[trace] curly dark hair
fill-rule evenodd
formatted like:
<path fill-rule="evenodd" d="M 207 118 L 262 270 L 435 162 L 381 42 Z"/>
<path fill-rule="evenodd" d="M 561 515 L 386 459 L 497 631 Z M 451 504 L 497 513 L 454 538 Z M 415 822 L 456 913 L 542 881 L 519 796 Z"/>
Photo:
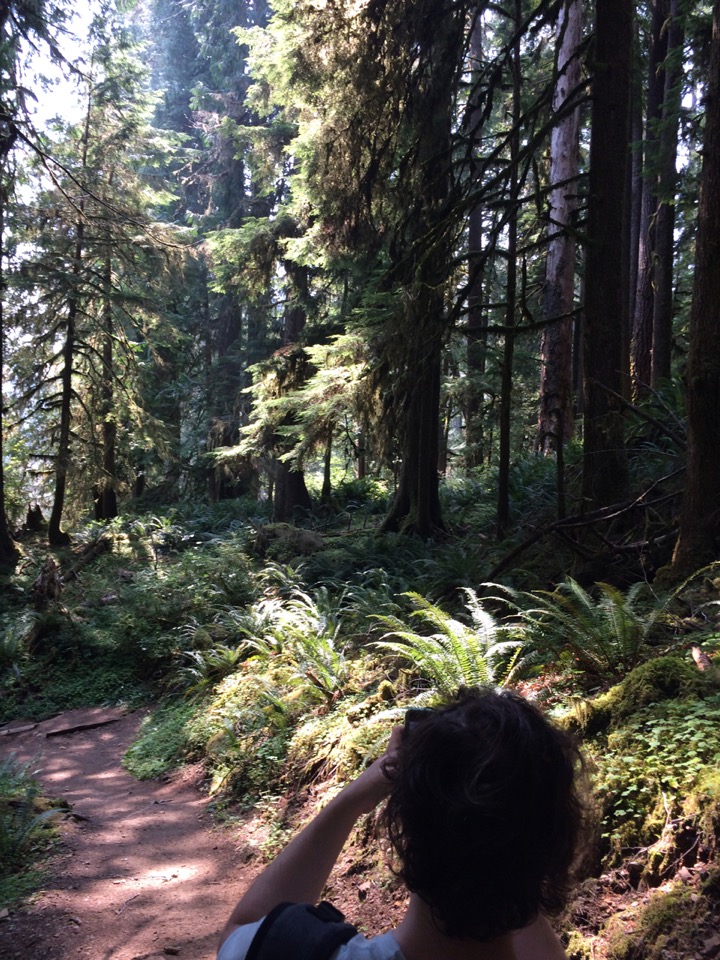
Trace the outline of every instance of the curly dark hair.
<path fill-rule="evenodd" d="M 488 689 L 461 690 L 455 701 L 414 724 L 403 742 L 395 768 L 387 772 L 393 783 L 384 816 L 390 840 L 400 862 L 396 871 L 408 888 L 427 902 L 440 929 L 449 937 L 487 941 L 532 922 L 539 912 L 554 915 L 564 906 L 570 889 L 572 869 L 584 822 L 584 808 L 577 787 L 577 773 L 582 764 L 576 744 L 570 736 L 550 723 L 537 708 L 515 693 Z"/>

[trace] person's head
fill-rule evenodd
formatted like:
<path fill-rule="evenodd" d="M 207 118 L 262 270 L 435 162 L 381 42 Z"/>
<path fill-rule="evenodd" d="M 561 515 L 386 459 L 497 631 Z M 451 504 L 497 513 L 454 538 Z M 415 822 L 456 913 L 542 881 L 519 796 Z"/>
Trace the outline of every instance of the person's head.
<path fill-rule="evenodd" d="M 547 720 L 540 711 L 514 692 L 479 689 L 460 692 L 456 700 L 413 724 L 400 749 L 396 767 L 388 772 L 392 785 L 385 815 L 390 840 L 399 860 L 398 873 L 408 888 L 428 904 L 440 929 L 448 936 L 487 940 L 530 924 L 539 912 L 554 914 L 564 905 L 570 888 L 570 877 L 583 820 L 583 807 L 577 792 L 576 775 L 581 760 L 573 740 Z"/>

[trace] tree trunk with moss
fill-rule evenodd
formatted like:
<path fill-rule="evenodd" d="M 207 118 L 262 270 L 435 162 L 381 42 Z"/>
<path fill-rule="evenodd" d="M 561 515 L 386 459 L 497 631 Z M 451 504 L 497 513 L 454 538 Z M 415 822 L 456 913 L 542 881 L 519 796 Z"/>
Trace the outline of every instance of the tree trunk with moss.
<path fill-rule="evenodd" d="M 448 322 L 444 295 L 451 272 L 453 233 L 445 211 L 450 187 L 452 123 L 455 91 L 463 56 L 464 18 L 450 3 L 436 6 L 430 16 L 419 20 L 417 42 L 427 58 L 425 76 L 412 97 L 412 135 L 417 139 L 407 180 L 408 202 L 414 204 L 397 228 L 397 240 L 388 279 L 403 291 L 402 327 L 387 339 L 404 342 L 397 372 L 397 416 L 400 429 L 401 467 L 398 490 L 383 529 L 391 531 L 400 530 L 428 539 L 444 531 L 439 492 L 440 393 L 442 350 Z"/>

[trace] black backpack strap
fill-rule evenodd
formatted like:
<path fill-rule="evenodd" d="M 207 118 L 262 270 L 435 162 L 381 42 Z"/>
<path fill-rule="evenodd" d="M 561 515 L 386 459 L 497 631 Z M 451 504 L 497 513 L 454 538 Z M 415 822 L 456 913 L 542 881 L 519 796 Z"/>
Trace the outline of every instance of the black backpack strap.
<path fill-rule="evenodd" d="M 309 904 L 280 903 L 266 916 L 254 937 L 246 956 L 246 960 L 328 960 L 335 951 L 358 933 L 354 926 L 345 922 L 343 914 L 329 903 L 324 901 L 316 906 Z"/>

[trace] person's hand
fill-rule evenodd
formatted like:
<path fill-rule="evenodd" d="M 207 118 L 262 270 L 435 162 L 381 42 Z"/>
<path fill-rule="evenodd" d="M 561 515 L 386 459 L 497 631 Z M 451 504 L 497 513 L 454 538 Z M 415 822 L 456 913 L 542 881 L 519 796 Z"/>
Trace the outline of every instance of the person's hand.
<path fill-rule="evenodd" d="M 341 791 L 341 795 L 344 799 L 351 800 L 357 807 L 360 813 L 370 813 L 389 794 L 391 783 L 387 773 L 392 769 L 397 760 L 397 755 L 401 744 L 403 731 L 403 727 L 394 727 L 388 745 L 384 753 L 356 778 Z"/>

